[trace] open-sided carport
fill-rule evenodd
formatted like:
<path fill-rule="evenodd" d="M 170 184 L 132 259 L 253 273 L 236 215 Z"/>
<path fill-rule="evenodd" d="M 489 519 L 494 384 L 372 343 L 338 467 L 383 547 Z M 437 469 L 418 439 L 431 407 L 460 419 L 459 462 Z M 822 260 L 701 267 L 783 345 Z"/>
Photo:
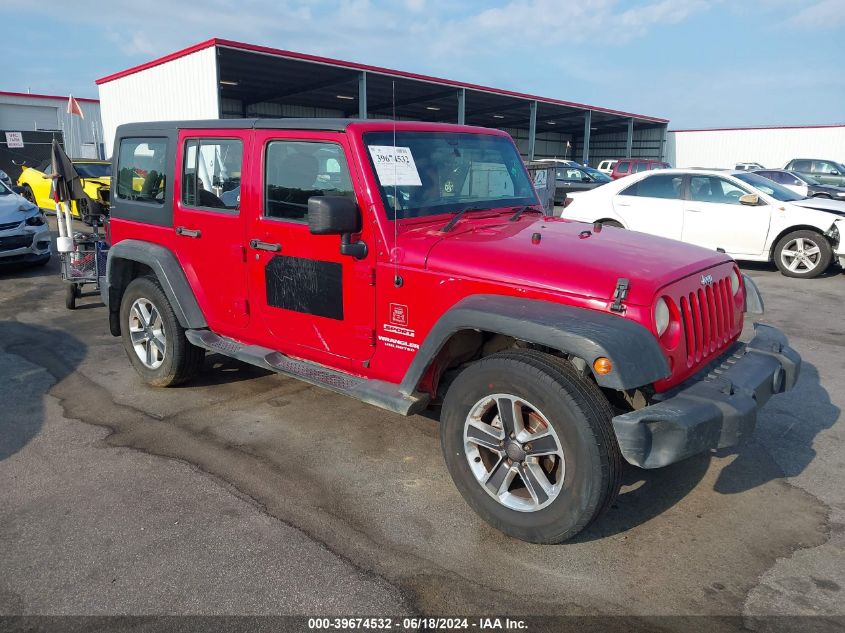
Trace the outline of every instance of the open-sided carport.
<path fill-rule="evenodd" d="M 220 39 L 212 39 L 173 54 L 98 80 L 108 135 L 118 123 L 169 118 L 208 118 L 312 116 L 367 118 L 391 118 L 462 123 L 504 129 L 514 137 L 525 158 L 569 158 L 594 164 L 603 159 L 629 156 L 663 158 L 667 123 L 664 119 L 412 73 Z M 182 97 L 186 85 L 199 89 Z M 150 104 L 144 113 L 138 101 Z M 193 98 L 198 106 L 192 109 L 188 100 Z"/>

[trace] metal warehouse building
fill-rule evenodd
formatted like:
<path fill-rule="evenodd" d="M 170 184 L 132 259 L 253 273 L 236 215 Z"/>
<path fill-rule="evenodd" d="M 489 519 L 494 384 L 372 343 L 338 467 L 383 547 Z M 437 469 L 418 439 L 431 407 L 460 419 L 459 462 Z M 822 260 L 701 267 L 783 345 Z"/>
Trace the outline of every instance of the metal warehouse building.
<path fill-rule="evenodd" d="M 469 124 L 502 129 L 512 134 L 525 158 L 570 158 L 595 165 L 602 159 L 630 156 L 664 158 L 668 120 L 664 119 L 400 71 L 220 39 L 212 39 L 161 58 L 97 80 L 107 147 L 112 142 L 117 125 L 139 121 L 257 117 L 322 117 L 391 118 L 406 119 Z"/>
<path fill-rule="evenodd" d="M 48 146 L 51 141 L 52 134 L 29 134 L 35 132 L 62 132 L 66 150 L 72 157 L 96 158 L 102 150 L 103 131 L 100 119 L 100 102 L 94 99 L 76 98 L 85 118 L 67 114 L 68 96 L 61 96 L 0 91 L 0 146 L 7 150 L 6 132 L 19 132 L 23 134 L 24 148 L 7 148 L 11 150 L 17 149 L 19 154 L 27 155 L 27 138 L 32 139 L 30 149 L 36 149 L 35 144 L 40 142 L 46 137 Z"/>
<path fill-rule="evenodd" d="M 697 167 L 732 168 L 740 162 L 756 162 L 768 168 L 781 168 L 794 158 L 814 158 L 845 162 L 845 124 L 830 125 L 742 128 L 671 130 L 668 135 L 667 152 L 668 161 L 678 168 Z"/>

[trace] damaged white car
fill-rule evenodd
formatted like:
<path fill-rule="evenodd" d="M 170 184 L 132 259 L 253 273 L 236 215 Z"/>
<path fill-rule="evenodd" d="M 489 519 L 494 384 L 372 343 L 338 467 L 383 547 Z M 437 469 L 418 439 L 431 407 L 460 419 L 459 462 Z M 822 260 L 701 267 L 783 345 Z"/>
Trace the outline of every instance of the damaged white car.
<path fill-rule="evenodd" d="M 51 237 L 47 223 L 43 213 L 38 207 L 13 191 L 0 181 L 0 265 L 8 263 L 27 263 L 35 265 L 45 265 L 51 257 Z"/>
<path fill-rule="evenodd" d="M 757 261 L 773 261 L 783 274 L 790 277 L 811 278 L 820 275 L 835 259 L 845 268 L 845 247 L 841 238 L 845 228 L 845 203 L 833 200 L 807 199 L 768 179 L 749 172 L 688 169 L 669 169 L 636 174 L 587 192 L 568 194 L 562 214 L 565 218 L 593 223 L 600 221 L 604 224 L 663 236 L 725 252 L 738 260 Z"/>

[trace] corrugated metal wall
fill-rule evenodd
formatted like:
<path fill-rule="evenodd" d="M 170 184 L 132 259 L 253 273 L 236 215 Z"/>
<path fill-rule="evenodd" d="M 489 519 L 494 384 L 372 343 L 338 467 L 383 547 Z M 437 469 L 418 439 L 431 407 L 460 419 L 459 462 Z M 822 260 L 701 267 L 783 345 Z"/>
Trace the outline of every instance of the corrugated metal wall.
<path fill-rule="evenodd" d="M 103 142 L 103 131 L 100 115 L 100 103 L 85 101 L 78 101 L 85 118 L 67 114 L 67 98 L 46 98 L 42 96 L 34 96 L 0 95 L 0 129 L 8 131 L 59 131 L 63 133 L 66 149 L 71 157 L 96 157 L 97 144 Z"/>
<path fill-rule="evenodd" d="M 236 99 L 222 98 L 221 103 L 222 118 L 249 118 L 306 117 L 339 118 L 344 116 L 343 111 L 338 109 L 330 109 L 307 106 L 283 104 L 268 102 L 263 102 L 249 105 L 244 113 L 241 101 Z"/>
<path fill-rule="evenodd" d="M 590 140 L 589 163 L 592 166 L 597 166 L 601 160 L 625 158 L 626 154 L 627 131 L 600 134 L 592 133 Z M 657 159 L 661 158 L 663 128 L 658 128 L 634 129 L 632 140 L 632 157 Z M 583 139 L 579 138 L 575 145 L 574 160 L 580 161 L 583 155 Z"/>
<path fill-rule="evenodd" d="M 115 131 L 118 125 L 131 122 L 189 119 L 215 119 L 219 117 L 219 111 L 216 60 L 216 47 L 210 47 L 127 76 L 99 85 L 99 89 L 106 150 L 109 155 L 112 151 Z"/>
<path fill-rule="evenodd" d="M 669 132 L 668 147 L 670 162 L 680 168 L 694 167 L 733 168 L 738 162 L 756 162 L 770 168 L 781 168 L 793 158 L 818 158 L 845 162 L 845 125 L 833 127 L 769 128 Z"/>

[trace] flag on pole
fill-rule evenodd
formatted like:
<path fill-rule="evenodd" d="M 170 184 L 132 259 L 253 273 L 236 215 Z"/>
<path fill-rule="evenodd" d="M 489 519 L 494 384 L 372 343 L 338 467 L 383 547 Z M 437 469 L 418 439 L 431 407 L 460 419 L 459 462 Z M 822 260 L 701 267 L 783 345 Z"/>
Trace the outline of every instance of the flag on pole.
<path fill-rule="evenodd" d="M 84 115 L 82 110 L 79 104 L 75 98 L 70 94 L 67 109 L 67 113 L 73 115 L 77 115 L 84 120 Z"/>

